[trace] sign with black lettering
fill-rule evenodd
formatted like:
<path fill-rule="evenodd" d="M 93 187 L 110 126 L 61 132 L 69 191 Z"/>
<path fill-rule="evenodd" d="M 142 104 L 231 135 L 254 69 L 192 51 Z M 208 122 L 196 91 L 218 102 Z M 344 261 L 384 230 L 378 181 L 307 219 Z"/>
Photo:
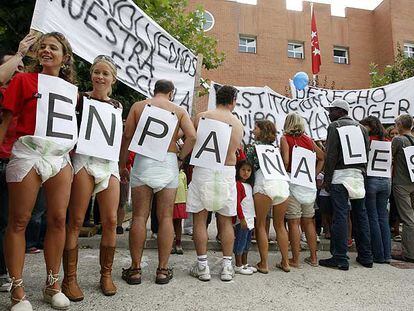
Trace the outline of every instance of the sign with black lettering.
<path fill-rule="evenodd" d="M 363 163 L 367 163 L 367 157 L 364 137 L 360 126 L 350 125 L 346 126 L 338 127 L 337 129 L 340 139 L 343 156 L 345 166 L 346 165 Z"/>
<path fill-rule="evenodd" d="M 396 117 L 402 114 L 407 113 L 414 116 L 414 102 L 413 98 L 414 81 L 414 77 L 376 88 L 355 90 L 337 90 L 325 89 L 312 86 L 308 86 L 303 90 L 297 90 L 291 80 L 290 82 L 292 97 L 297 100 L 304 100 L 318 95 L 322 95 L 321 100 L 323 101 L 322 105 L 327 106 L 336 99 L 344 99 L 349 103 L 350 109 L 349 116 L 355 120 L 359 121 L 371 115 L 379 118 L 382 123 L 387 124 L 393 124 Z"/>
<path fill-rule="evenodd" d="M 321 94 L 304 100 L 291 99 L 279 94 L 268 87 L 236 87 L 238 91 L 235 109 L 233 111 L 234 115 L 239 118 L 244 127 L 244 135 L 243 140 L 246 145 L 251 144 L 254 140 L 253 132 L 256 120 L 269 120 L 276 124 L 279 138 L 281 136 L 286 116 L 291 112 L 297 112 L 305 119 L 305 132 L 315 140 L 325 139 L 327 134 L 327 129 L 329 125 L 328 111 L 324 108 Z M 214 82 L 210 84 L 209 101 L 208 106 L 210 110 L 216 108 L 216 92 L 221 85 Z"/>
<path fill-rule="evenodd" d="M 228 124 L 220 121 L 204 118 L 200 118 L 198 125 L 196 142 L 191 156 L 190 163 L 191 165 L 218 170 L 225 168 L 224 167 L 226 158 L 230 142 L 232 127 Z"/>
<path fill-rule="evenodd" d="M 38 74 L 38 94 L 36 112 L 36 123 L 34 135 L 40 137 L 47 139 L 64 146 L 73 147 L 76 143 L 78 137 L 78 133 L 75 110 L 76 106 L 78 88 L 70 83 L 60 78 L 48 75 Z"/>
<path fill-rule="evenodd" d="M 406 161 L 410 176 L 412 182 L 414 182 L 414 146 L 412 146 L 404 148 L 404 152 L 406 159 Z"/>
<path fill-rule="evenodd" d="M 266 180 L 282 180 L 289 181 L 289 177 L 284 166 L 283 160 L 281 156 L 279 148 L 277 148 L 271 145 L 255 145 L 255 147 L 259 163 L 260 168 Z"/>
<path fill-rule="evenodd" d="M 175 88 L 173 102 L 184 107 L 189 113 L 192 105 L 197 58 L 191 51 L 163 29 L 138 7 L 134 1 L 130 0 L 115 1 L 89 0 L 51 1 L 37 0 L 33 14 L 31 28 L 43 33 L 58 32 L 64 34 L 70 43 L 75 53 L 88 62 L 92 62 L 97 55 L 105 54 L 113 58 L 118 69 L 118 79 L 130 87 L 148 97 L 152 97 L 156 81 L 160 79 L 167 79 L 174 82 Z"/>
<path fill-rule="evenodd" d="M 368 159 L 367 176 L 382 177 L 391 178 L 392 157 L 391 146 L 391 142 L 386 141 L 382 141 L 372 140 L 370 146 L 369 155 Z"/>
<path fill-rule="evenodd" d="M 122 136 L 122 109 L 113 107 L 112 105 L 84 97 L 83 100 L 83 111 L 78 141 L 76 149 L 76 153 L 87 155 L 118 162 Z"/>
<path fill-rule="evenodd" d="M 129 147 L 129 150 L 134 152 L 160 161 L 164 161 L 169 147 L 178 123 L 178 119 L 175 113 L 150 105 L 146 105 L 139 120 L 134 134 Z"/>
<path fill-rule="evenodd" d="M 294 146 L 292 152 L 291 172 L 290 181 L 292 184 L 296 184 L 307 188 L 316 189 L 316 154 L 312 151 L 298 146 Z"/>

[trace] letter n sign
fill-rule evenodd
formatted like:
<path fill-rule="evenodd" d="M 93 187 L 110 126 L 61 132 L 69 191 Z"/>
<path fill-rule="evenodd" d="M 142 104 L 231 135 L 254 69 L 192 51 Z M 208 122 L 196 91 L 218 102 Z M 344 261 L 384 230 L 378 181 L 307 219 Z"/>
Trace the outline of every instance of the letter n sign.
<path fill-rule="evenodd" d="M 363 163 L 367 163 L 367 157 L 364 137 L 361 128 L 358 126 L 352 125 L 337 128 L 340 139 L 343 156 L 345 166 L 346 165 L 356 164 Z"/>
<path fill-rule="evenodd" d="M 232 128 L 229 124 L 215 120 L 202 118 L 199 122 L 197 132 L 197 137 L 195 146 L 193 150 L 190 162 L 191 165 L 213 169 L 223 169 L 225 164 L 226 157 L 230 142 Z"/>
<path fill-rule="evenodd" d="M 270 180 L 284 180 L 289 181 L 289 177 L 285 169 L 283 161 L 279 149 L 271 145 L 255 145 L 257 156 L 259 160 L 259 165 L 265 179 Z"/>
<path fill-rule="evenodd" d="M 61 145 L 71 148 L 75 145 L 78 135 L 75 109 L 77 100 L 77 87 L 57 77 L 46 75 L 38 74 L 38 82 L 37 91 L 40 95 L 37 100 L 36 111 L 36 122 L 34 135 L 54 142 Z"/>
<path fill-rule="evenodd" d="M 129 147 L 129 150 L 148 157 L 161 161 L 165 159 L 178 122 L 177 116 L 173 112 L 150 105 L 146 105 L 139 120 L 134 134 Z"/>
<path fill-rule="evenodd" d="M 122 135 L 122 109 L 113 107 L 111 104 L 83 97 L 83 110 L 78 142 L 76 150 L 76 153 L 83 154 L 109 160 L 114 161 L 118 161 Z"/>

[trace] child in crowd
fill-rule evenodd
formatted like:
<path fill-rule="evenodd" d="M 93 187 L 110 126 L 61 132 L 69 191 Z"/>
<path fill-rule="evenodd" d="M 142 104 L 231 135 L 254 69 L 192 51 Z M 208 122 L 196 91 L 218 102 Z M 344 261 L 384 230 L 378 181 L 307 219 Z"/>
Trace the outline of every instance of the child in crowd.
<path fill-rule="evenodd" d="M 236 261 L 235 272 L 244 275 L 250 275 L 257 271 L 257 269 L 247 264 L 247 256 L 251 243 L 252 233 L 254 229 L 255 208 L 254 207 L 252 187 L 253 185 L 253 166 L 245 160 L 241 160 L 236 166 L 237 194 L 237 215 L 235 223 L 235 233 L 234 252 Z"/>
<path fill-rule="evenodd" d="M 179 181 L 176 196 L 173 212 L 173 220 L 175 235 L 175 245 L 171 253 L 174 254 L 183 255 L 183 250 L 181 245 L 182 225 L 182 219 L 186 219 L 188 216 L 186 210 L 187 186 L 187 178 L 185 173 L 183 169 L 181 169 L 178 176 Z"/>

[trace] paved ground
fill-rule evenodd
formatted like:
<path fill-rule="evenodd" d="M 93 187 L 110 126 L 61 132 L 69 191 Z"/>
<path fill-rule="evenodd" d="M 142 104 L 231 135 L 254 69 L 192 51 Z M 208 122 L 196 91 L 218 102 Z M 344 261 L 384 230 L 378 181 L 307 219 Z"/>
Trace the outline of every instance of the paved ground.
<path fill-rule="evenodd" d="M 98 249 L 82 249 L 80 253 L 79 280 L 87 298 L 82 302 L 72 304 L 70 310 L 227 310 L 373 310 L 414 310 L 414 270 L 397 268 L 390 265 L 375 265 L 373 269 L 364 268 L 355 263 L 355 254 L 351 253 L 351 269 L 346 272 L 319 267 L 313 268 L 307 265 L 288 273 L 273 269 L 268 275 L 256 274 L 252 276 L 237 276 L 233 282 L 224 283 L 219 280 L 220 258 L 219 253 L 209 252 L 209 261 L 213 274 L 212 280 L 204 284 L 188 275 L 188 267 L 193 263 L 195 256 L 194 251 L 187 251 L 184 256 L 175 255 L 171 256 L 171 264 L 174 268 L 174 278 L 169 285 L 160 286 L 154 283 L 157 260 L 156 250 L 146 250 L 143 268 L 143 284 L 129 287 L 121 278 L 121 268 L 128 267 L 130 259 L 128 250 L 120 248 L 116 253 L 114 272 L 114 278 L 118 288 L 118 295 L 111 297 L 106 297 L 101 294 L 98 285 L 99 280 Z M 44 281 L 44 267 L 42 254 L 27 255 L 24 275 L 28 297 L 36 310 L 49 310 L 48 306 L 41 301 L 41 288 Z M 0 310 L 7 310 L 9 303 L 9 294 L 0 293 Z M 280 259 L 280 255 L 272 251 L 270 260 L 272 267 Z M 249 261 L 254 264 L 258 259 L 258 253 L 254 251 L 249 254 Z M 328 252 L 319 252 L 320 258 L 328 257 Z"/>

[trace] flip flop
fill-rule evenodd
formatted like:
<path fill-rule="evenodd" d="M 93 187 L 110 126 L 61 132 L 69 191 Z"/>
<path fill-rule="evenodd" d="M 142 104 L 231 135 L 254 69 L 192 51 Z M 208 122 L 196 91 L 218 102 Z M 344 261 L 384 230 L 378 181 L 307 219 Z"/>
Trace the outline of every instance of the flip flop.
<path fill-rule="evenodd" d="M 281 263 L 277 263 L 276 265 L 276 269 L 277 268 L 287 273 L 290 272 L 290 268 L 283 267 Z"/>
<path fill-rule="evenodd" d="M 269 272 L 269 270 L 260 268 L 258 264 L 256 264 L 255 267 L 259 273 L 266 274 L 270 273 Z"/>
<path fill-rule="evenodd" d="M 319 266 L 318 263 L 314 263 L 312 262 L 310 257 L 306 257 L 304 260 L 304 262 L 308 264 L 313 267 L 317 267 Z"/>

